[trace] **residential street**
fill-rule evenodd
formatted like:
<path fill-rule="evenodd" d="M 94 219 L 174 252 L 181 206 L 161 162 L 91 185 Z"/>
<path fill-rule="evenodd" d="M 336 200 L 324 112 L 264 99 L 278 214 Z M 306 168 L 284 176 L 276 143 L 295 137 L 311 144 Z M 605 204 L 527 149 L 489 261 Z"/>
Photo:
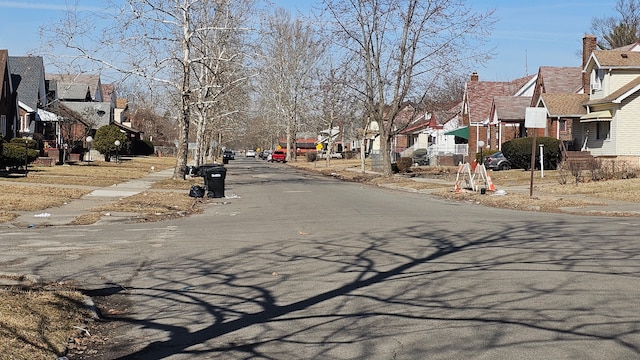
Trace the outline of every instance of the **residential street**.
<path fill-rule="evenodd" d="M 129 355 L 103 355 L 100 359 L 533 359 L 636 359 L 640 357 L 640 226 L 640 218 L 606 218 L 515 211 L 449 202 L 425 194 L 404 192 L 332 179 L 252 158 L 238 158 L 227 165 L 225 198 L 209 200 L 206 212 L 183 219 L 154 223 L 0 229 L 2 272 L 39 275 L 44 280 L 69 281 L 99 293 L 125 294 L 133 305 L 123 316 L 127 331 L 114 339 Z"/>

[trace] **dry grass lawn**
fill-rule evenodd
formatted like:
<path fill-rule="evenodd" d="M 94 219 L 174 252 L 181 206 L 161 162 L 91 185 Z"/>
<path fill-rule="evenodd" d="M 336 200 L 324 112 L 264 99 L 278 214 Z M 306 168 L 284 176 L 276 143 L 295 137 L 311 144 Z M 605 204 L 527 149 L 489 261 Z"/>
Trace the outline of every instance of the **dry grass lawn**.
<path fill-rule="evenodd" d="M 108 186 L 144 176 L 151 172 L 175 167 L 176 159 L 171 157 L 137 157 L 126 158 L 120 163 L 106 162 L 79 163 L 71 165 L 47 167 L 30 167 L 26 178 L 23 173 L 0 176 L 0 186 L 4 190 L 0 195 L 0 223 L 13 221 L 18 215 L 18 211 L 37 211 L 61 205 L 79 198 L 97 188 Z M 73 224 L 84 225 L 93 223 L 101 218 L 102 214 L 109 212 L 124 212 L 139 213 L 142 221 L 156 220 L 179 216 L 195 211 L 193 198 L 188 197 L 188 190 L 194 183 L 201 183 L 201 179 L 190 179 L 186 181 L 176 180 L 167 180 L 156 183 L 153 189 L 137 195 L 121 199 L 96 209 L 91 212 L 76 219 Z"/>
<path fill-rule="evenodd" d="M 457 174 L 457 167 L 430 166 L 412 168 L 410 173 L 387 178 L 373 173 L 361 173 L 360 160 L 331 160 L 329 167 L 324 159 L 315 163 L 300 161 L 289 164 L 296 167 L 318 172 L 350 181 L 363 182 L 380 186 L 389 186 L 420 191 L 428 191 L 435 195 L 452 200 L 470 202 L 490 206 L 535 211 L 560 212 L 562 208 L 573 207 L 577 208 L 604 204 L 610 201 L 623 201 L 629 203 L 640 203 L 640 178 L 584 182 L 576 183 L 570 174 L 554 170 L 546 170 L 543 178 L 538 170 L 534 172 L 533 183 L 533 196 L 529 196 L 531 180 L 531 172 L 517 169 L 506 171 L 489 171 L 488 173 L 497 190 L 508 189 L 503 196 L 482 195 L 472 191 L 464 191 L 457 193 L 453 192 Z M 371 168 L 367 161 L 365 169 Z M 420 181 L 420 179 L 430 179 L 433 181 Z M 622 212 L 619 216 L 629 216 Z"/>
<path fill-rule="evenodd" d="M 0 290 L 0 359 L 54 359 L 65 354 L 68 350 L 83 351 L 89 334 L 83 329 L 91 315 L 84 304 L 82 294 L 66 286 L 32 284 L 23 279 L 10 275 L 0 277 L 10 284 Z M 144 176 L 151 172 L 175 167 L 175 158 L 140 157 L 125 160 L 121 164 L 100 162 L 85 163 L 74 165 L 47 167 L 30 167 L 26 177 L 22 174 L 4 174 L 0 178 L 0 185 L 4 191 L 0 195 L 0 222 L 10 222 L 18 216 L 16 211 L 36 211 L 63 204 L 86 194 L 98 187 L 102 187 Z M 194 199 L 188 196 L 189 186 L 202 181 L 191 179 L 186 181 L 168 180 L 156 183 L 151 190 L 107 204 L 77 219 L 75 224 L 90 224 L 98 220 L 104 212 L 129 212 L 141 214 L 143 220 L 151 221 L 186 215 L 194 210 Z M 15 280 L 20 285 L 11 285 Z"/>
<path fill-rule="evenodd" d="M 69 342 L 81 337 L 83 329 L 92 316 L 84 302 L 84 297 L 77 291 L 61 289 L 60 290 L 29 286 L 25 288 L 19 287 L 0 291 L 0 354 L 2 359 L 18 359 L 22 360 L 43 359 L 55 359 L 66 354 Z"/>

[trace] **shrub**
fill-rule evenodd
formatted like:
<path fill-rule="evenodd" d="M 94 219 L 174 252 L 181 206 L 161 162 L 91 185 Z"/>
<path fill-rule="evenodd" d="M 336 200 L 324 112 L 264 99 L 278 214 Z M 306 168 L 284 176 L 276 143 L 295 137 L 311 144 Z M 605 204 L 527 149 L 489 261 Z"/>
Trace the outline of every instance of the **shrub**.
<path fill-rule="evenodd" d="M 586 181 L 584 172 L 588 172 L 590 181 L 596 181 L 616 179 L 626 179 L 638 177 L 639 168 L 625 161 L 603 159 L 599 158 L 593 158 L 588 161 L 578 162 L 569 162 L 569 166 L 574 176 L 577 184 L 578 182 Z"/>
<path fill-rule="evenodd" d="M 360 151 L 358 150 L 351 150 L 347 151 L 343 151 L 342 154 L 344 159 L 353 159 L 360 158 Z"/>
<path fill-rule="evenodd" d="M 116 125 L 105 125 L 98 129 L 94 137 L 94 149 L 105 155 L 105 160 L 109 159 L 111 155 L 116 154 L 117 148 L 115 144 L 116 140 L 120 141 L 120 147 L 119 151 L 124 152 L 123 150 L 128 149 L 128 141 L 126 136 Z"/>
<path fill-rule="evenodd" d="M 306 153 L 306 158 L 307 162 L 313 162 L 317 160 L 317 152 L 313 151 L 310 151 Z"/>
<path fill-rule="evenodd" d="M 37 141 L 31 139 L 21 138 L 12 138 L 9 142 L 9 144 L 15 144 L 24 147 L 26 142 L 28 148 L 31 149 L 36 149 L 37 147 Z"/>
<path fill-rule="evenodd" d="M 154 145 L 151 141 L 147 140 L 138 140 L 131 143 L 131 150 L 132 154 L 139 155 L 150 155 L 154 154 Z"/>
<path fill-rule="evenodd" d="M 513 168 L 521 168 L 529 171 L 531 165 L 532 137 L 526 137 L 524 138 L 517 138 L 504 143 L 502 146 L 502 151 L 507 159 L 511 162 Z M 539 145 L 543 143 L 544 167 L 546 169 L 556 169 L 560 159 L 560 143 L 558 139 L 547 137 L 538 137 L 536 143 L 535 167 L 539 167 Z"/>
<path fill-rule="evenodd" d="M 413 152 L 412 156 L 412 160 L 414 164 L 415 163 L 419 165 L 427 165 L 427 160 L 426 156 L 428 152 L 427 149 L 417 149 Z"/>
<path fill-rule="evenodd" d="M 10 142 L 3 145 L 0 157 L 0 163 L 5 167 L 17 167 L 25 164 L 25 150 L 26 152 L 26 159 L 27 163 L 31 163 L 36 160 L 39 154 L 38 150 L 34 149 L 36 142 L 32 140 L 21 139 L 12 139 Z M 27 148 L 25 148 L 25 140 L 27 141 Z"/>
<path fill-rule="evenodd" d="M 413 162 L 412 158 L 408 157 L 402 157 L 398 159 L 396 163 L 397 165 L 398 172 L 403 173 L 404 173 L 408 172 L 413 164 Z"/>

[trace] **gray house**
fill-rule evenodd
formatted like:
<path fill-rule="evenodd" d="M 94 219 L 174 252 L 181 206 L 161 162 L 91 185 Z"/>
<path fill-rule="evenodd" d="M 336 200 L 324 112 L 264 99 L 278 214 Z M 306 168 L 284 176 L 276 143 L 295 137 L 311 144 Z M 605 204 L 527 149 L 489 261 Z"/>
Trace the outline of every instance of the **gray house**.
<path fill-rule="evenodd" d="M 19 123 L 16 130 L 16 136 L 21 136 L 32 137 L 36 133 L 36 122 L 50 116 L 44 110 L 48 104 L 46 95 L 44 66 L 42 57 L 36 56 L 8 56 L 8 68 L 14 90 L 17 97 L 19 108 Z"/>

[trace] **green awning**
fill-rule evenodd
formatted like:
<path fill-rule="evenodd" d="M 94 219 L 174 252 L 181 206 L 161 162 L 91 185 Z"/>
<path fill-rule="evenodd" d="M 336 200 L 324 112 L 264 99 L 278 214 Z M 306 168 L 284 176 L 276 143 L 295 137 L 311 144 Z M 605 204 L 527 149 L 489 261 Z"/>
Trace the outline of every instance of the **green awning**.
<path fill-rule="evenodd" d="M 452 135 L 462 138 L 469 140 L 469 126 L 465 126 L 448 132 L 445 132 L 445 135 Z"/>

